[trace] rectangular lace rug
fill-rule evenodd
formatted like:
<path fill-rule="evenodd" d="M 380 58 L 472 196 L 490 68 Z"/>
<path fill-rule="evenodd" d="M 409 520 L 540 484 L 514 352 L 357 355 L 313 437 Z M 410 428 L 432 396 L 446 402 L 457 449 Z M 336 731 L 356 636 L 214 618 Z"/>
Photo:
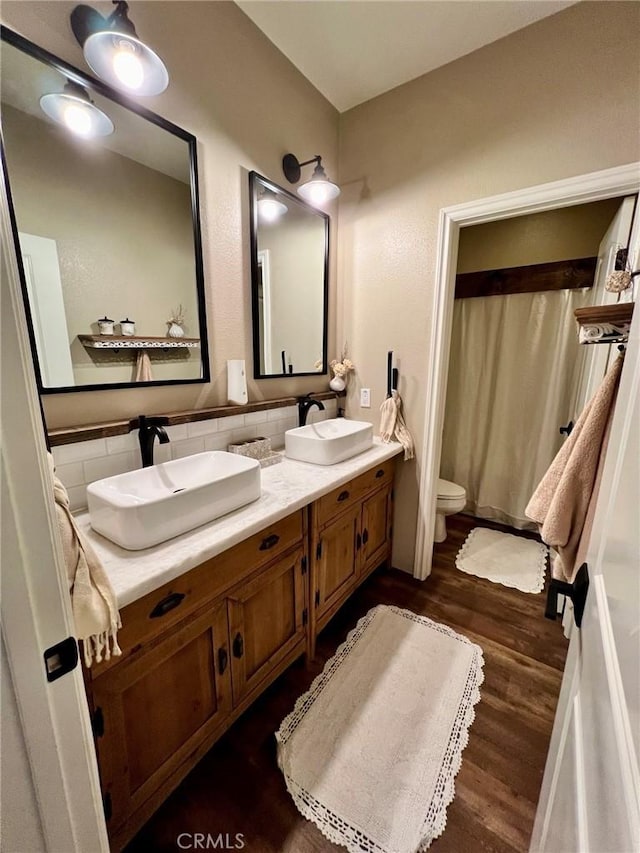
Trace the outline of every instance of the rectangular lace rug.
<path fill-rule="evenodd" d="M 519 536 L 481 527 L 472 529 L 456 557 L 456 566 L 460 571 L 529 593 L 538 593 L 543 590 L 549 548 L 542 543 Z"/>
<path fill-rule="evenodd" d="M 425 849 L 445 830 L 446 810 L 454 795 L 454 778 L 459 769 L 483 678 L 482 648 L 445 626 L 400 608 L 380 605 L 363 617 L 282 723 L 276 735 L 278 746 L 278 761 L 288 789 L 302 815 L 315 823 L 327 838 L 355 853 L 414 853 Z"/>

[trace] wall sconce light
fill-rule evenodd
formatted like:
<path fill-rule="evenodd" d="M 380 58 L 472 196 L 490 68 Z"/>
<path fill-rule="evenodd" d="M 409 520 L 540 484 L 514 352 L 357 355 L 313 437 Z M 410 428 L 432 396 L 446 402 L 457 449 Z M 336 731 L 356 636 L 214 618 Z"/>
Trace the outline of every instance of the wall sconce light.
<path fill-rule="evenodd" d="M 261 193 L 257 202 L 258 210 L 258 214 L 261 219 L 266 222 L 275 222 L 288 211 L 287 205 L 280 201 L 277 196 L 272 190 L 265 188 Z"/>
<path fill-rule="evenodd" d="M 290 183 L 296 183 L 300 180 L 302 167 L 313 163 L 317 163 L 311 178 L 297 188 L 298 194 L 306 201 L 313 205 L 321 205 L 337 197 L 341 193 L 338 185 L 329 180 L 322 165 L 322 157 L 318 155 L 304 162 L 299 162 L 295 155 L 288 153 L 283 158 L 283 171 L 285 176 Z"/>
<path fill-rule="evenodd" d="M 107 136 L 114 132 L 114 126 L 109 117 L 92 102 L 88 93 L 85 88 L 78 84 L 69 81 L 65 84 L 63 92 L 46 94 L 40 98 L 40 105 L 43 112 L 56 122 L 66 127 L 75 134 L 87 139 L 99 136 Z"/>
<path fill-rule="evenodd" d="M 82 46 L 86 62 L 98 76 L 113 87 L 132 95 L 149 96 L 163 92 L 168 86 L 169 76 L 163 61 L 151 48 L 138 39 L 135 27 L 128 17 L 128 4 L 123 0 L 112 0 L 116 8 L 107 19 L 89 5 L 76 6 L 70 16 L 71 27 L 78 42 Z"/>

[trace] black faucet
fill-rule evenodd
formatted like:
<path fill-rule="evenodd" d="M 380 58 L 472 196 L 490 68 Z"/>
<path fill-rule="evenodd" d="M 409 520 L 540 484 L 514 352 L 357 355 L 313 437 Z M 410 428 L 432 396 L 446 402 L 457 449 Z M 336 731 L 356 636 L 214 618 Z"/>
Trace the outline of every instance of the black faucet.
<path fill-rule="evenodd" d="M 298 411 L 299 415 L 299 426 L 301 427 L 306 424 L 307 416 L 310 409 L 314 405 L 323 411 L 325 408 L 322 402 L 318 400 L 312 399 L 310 394 L 305 395 L 297 398 Z"/>
<path fill-rule="evenodd" d="M 167 444 L 170 440 L 164 428 L 169 422 L 168 417 L 147 417 L 143 415 L 138 416 L 139 441 L 143 467 L 148 467 L 153 465 L 153 457 L 154 443 L 156 436 L 161 444 Z"/>

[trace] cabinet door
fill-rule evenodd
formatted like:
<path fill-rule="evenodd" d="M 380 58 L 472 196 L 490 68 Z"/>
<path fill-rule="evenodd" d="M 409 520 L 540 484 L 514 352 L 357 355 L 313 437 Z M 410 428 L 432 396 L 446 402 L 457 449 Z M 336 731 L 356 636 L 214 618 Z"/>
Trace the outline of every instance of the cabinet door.
<path fill-rule="evenodd" d="M 390 557 L 392 525 L 392 488 L 386 488 L 377 492 L 363 502 L 362 515 L 362 555 L 361 560 L 362 574 L 366 575 Z"/>
<path fill-rule="evenodd" d="M 344 513 L 318 534 L 315 544 L 315 570 L 313 575 L 315 583 L 315 622 L 319 621 L 325 613 L 346 598 L 356 584 L 360 545 L 360 525 L 361 505 L 359 504 L 349 511 Z"/>
<path fill-rule="evenodd" d="M 92 686 L 94 702 L 104 721 L 104 733 L 96 741 L 101 771 L 103 794 L 109 798 L 112 815 L 108 825 L 111 831 L 133 814 L 180 766 L 203 741 L 213 739 L 231 708 L 231 692 L 226 608 L 224 602 L 214 609 L 210 609 L 150 648 L 148 652 L 121 662 L 94 680 Z"/>
<path fill-rule="evenodd" d="M 235 592 L 230 593 L 227 600 L 229 619 L 229 641 L 231 653 L 233 697 L 236 706 L 259 686 L 272 670 L 300 644 L 305 644 L 305 589 L 302 560 L 304 555 L 302 549 L 298 549 L 291 554 L 282 558 L 270 568 L 262 571 L 254 580 L 244 584 Z"/>

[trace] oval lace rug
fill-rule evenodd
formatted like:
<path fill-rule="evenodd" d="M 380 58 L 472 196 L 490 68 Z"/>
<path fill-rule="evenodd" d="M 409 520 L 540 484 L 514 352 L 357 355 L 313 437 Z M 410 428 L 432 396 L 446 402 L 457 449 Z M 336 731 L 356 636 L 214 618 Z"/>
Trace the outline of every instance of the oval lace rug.
<path fill-rule="evenodd" d="M 315 823 L 327 838 L 355 853 L 410 853 L 427 848 L 445 829 L 446 809 L 454 794 L 454 778 L 459 768 L 483 677 L 482 648 L 445 626 L 400 608 L 380 605 L 363 617 L 282 723 L 276 735 L 278 746 L 278 762 L 295 803 L 301 814 Z"/>

